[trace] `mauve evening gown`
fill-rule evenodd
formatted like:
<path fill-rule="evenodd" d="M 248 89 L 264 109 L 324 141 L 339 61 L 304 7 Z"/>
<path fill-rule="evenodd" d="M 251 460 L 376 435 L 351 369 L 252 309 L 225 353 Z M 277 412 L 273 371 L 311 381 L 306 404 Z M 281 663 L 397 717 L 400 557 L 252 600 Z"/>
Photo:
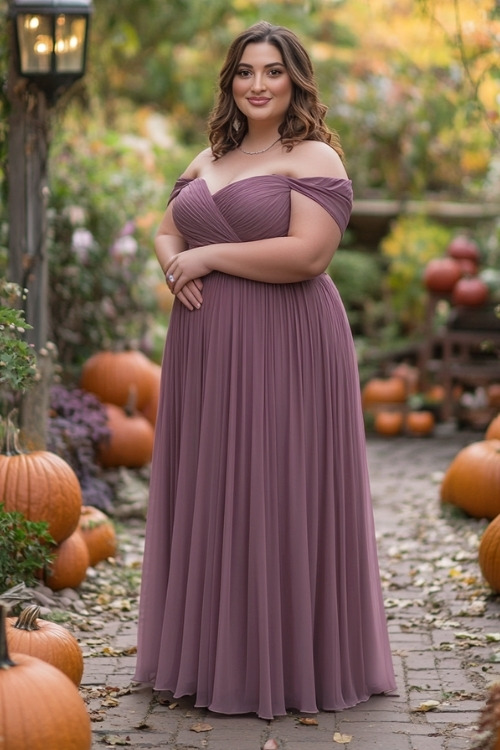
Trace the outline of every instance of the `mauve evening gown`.
<path fill-rule="evenodd" d="M 176 300 L 172 311 L 162 366 L 162 383 L 153 456 L 140 607 L 136 680 L 173 693 L 174 697 L 196 694 L 196 705 L 227 714 L 254 712 L 266 720 L 286 713 L 287 708 L 308 712 L 343 709 L 395 688 L 395 683 L 379 576 L 356 357 L 348 321 L 336 287 L 327 274 L 299 283 L 270 284 L 214 272 L 204 278 L 202 308 L 191 312 Z M 174 221 L 190 247 L 287 235 L 292 189 L 322 205 L 344 231 L 349 218 L 353 193 L 349 180 L 329 178 L 291 178 L 281 174 L 240 179 L 211 195 L 203 179 L 179 179 L 172 192 Z"/>

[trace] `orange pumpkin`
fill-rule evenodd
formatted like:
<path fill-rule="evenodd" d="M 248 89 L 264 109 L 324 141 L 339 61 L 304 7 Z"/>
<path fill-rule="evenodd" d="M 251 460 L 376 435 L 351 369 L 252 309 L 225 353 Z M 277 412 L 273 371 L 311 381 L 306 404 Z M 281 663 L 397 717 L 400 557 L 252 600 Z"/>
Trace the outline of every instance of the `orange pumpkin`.
<path fill-rule="evenodd" d="M 14 652 L 9 655 L 5 624 L 5 609 L 2 605 L 0 609 L 0 715 L 0 745 L 7 750 L 90 750 L 92 742 L 90 718 L 83 700 L 76 686 L 63 672 L 52 665 L 36 657 Z"/>
<path fill-rule="evenodd" d="M 79 530 L 87 546 L 89 554 L 89 562 L 90 566 L 94 566 L 99 562 L 108 558 L 116 556 L 117 540 L 114 525 L 108 516 L 97 508 L 90 506 L 83 506 L 81 510 L 81 515 L 79 525 Z"/>
<path fill-rule="evenodd" d="M 103 402 L 123 406 L 127 404 L 133 391 L 135 398 L 135 406 L 139 409 L 145 405 L 150 397 L 152 381 L 150 361 L 142 352 L 129 350 L 117 352 L 107 351 L 98 352 L 90 357 L 83 365 L 80 383 L 82 388 L 95 394 Z"/>
<path fill-rule="evenodd" d="M 433 413 L 427 410 L 421 410 L 419 411 L 409 411 L 405 418 L 405 428 L 408 433 L 413 436 L 425 436 L 429 435 L 433 432 L 435 424 L 435 419 Z"/>
<path fill-rule="evenodd" d="M 77 529 L 74 533 L 55 548 L 55 559 L 44 573 L 44 581 L 52 590 L 56 591 L 66 588 L 76 588 L 84 581 L 89 563 L 89 553 L 81 532 Z"/>
<path fill-rule="evenodd" d="M 148 400 L 140 411 L 153 426 L 153 428 L 156 424 L 157 413 L 160 393 L 161 371 L 161 366 L 155 363 L 151 363 L 151 376 L 150 395 Z"/>
<path fill-rule="evenodd" d="M 500 383 L 493 383 L 488 386 L 487 385 L 487 389 L 488 404 L 493 407 L 500 407 Z"/>
<path fill-rule="evenodd" d="M 399 377 L 390 377 L 388 378 L 373 378 L 366 383 L 362 390 L 362 400 L 363 408 L 371 408 L 386 404 L 405 402 L 407 397 L 407 386 L 404 380 Z"/>
<path fill-rule="evenodd" d="M 39 618 L 40 608 L 35 604 L 24 609 L 18 618 L 14 617 L 7 618 L 7 641 L 9 650 L 37 657 L 58 668 L 68 676 L 77 687 L 80 685 L 84 667 L 82 652 L 77 640 L 68 629 L 56 623 Z"/>
<path fill-rule="evenodd" d="M 485 438 L 486 440 L 490 440 L 495 439 L 500 440 L 500 413 L 491 421 L 486 431 Z"/>
<path fill-rule="evenodd" d="M 500 515 L 497 515 L 487 527 L 482 536 L 480 542 L 478 556 L 480 568 L 484 578 L 495 592 L 500 592 Z"/>
<path fill-rule="evenodd" d="M 399 411 L 379 410 L 374 417 L 374 428 L 377 433 L 386 436 L 393 436 L 398 434 L 401 432 L 403 425 L 403 413 Z"/>
<path fill-rule="evenodd" d="M 82 500 L 80 484 L 75 473 L 68 463 L 55 454 L 48 451 L 35 451 L 30 453 L 17 453 L 10 455 L 0 454 L 0 495 L 7 511 L 20 511 L 30 521 L 44 521 L 48 523 L 48 531 L 56 543 L 61 542 L 73 533 L 78 524 Z"/>
<path fill-rule="evenodd" d="M 110 439 L 99 446 L 99 459 L 102 465 L 107 468 L 122 466 L 133 468 L 139 468 L 149 463 L 152 457 L 154 434 L 154 429 L 150 422 L 140 413 L 127 414 L 125 410 L 113 404 L 105 404 L 110 432 Z"/>
<path fill-rule="evenodd" d="M 472 443 L 459 451 L 446 471 L 441 487 L 441 502 L 455 504 L 470 515 L 479 518 L 494 519 L 500 512 L 500 440 L 491 439 Z"/>

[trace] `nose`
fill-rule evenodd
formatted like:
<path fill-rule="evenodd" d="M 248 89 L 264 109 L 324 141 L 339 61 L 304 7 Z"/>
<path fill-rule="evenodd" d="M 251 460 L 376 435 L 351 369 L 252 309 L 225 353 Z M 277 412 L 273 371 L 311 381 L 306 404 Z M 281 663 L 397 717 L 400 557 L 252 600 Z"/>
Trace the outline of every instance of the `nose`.
<path fill-rule="evenodd" d="M 252 89 L 257 92 L 263 91 L 266 87 L 265 79 L 263 73 L 255 73 L 252 80 Z"/>

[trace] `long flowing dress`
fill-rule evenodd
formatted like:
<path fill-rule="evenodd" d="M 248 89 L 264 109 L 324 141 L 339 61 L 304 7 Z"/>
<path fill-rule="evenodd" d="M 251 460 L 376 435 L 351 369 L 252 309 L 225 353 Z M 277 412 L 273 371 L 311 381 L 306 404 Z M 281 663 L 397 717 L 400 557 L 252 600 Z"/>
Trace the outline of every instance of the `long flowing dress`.
<path fill-rule="evenodd" d="M 202 308 L 191 312 L 176 300 L 171 316 L 163 360 L 161 392 L 153 456 L 140 607 L 136 679 L 177 696 L 196 695 L 196 705 L 227 714 L 254 712 L 266 720 L 286 713 L 287 708 L 308 712 L 342 709 L 396 688 L 380 584 L 356 359 L 351 333 L 340 296 L 327 273 L 299 283 L 271 284 L 213 272 L 204 278 Z M 215 243 L 248 241 L 287 235 L 292 189 L 321 204 L 344 231 L 350 215 L 352 191 L 350 180 L 265 175 L 232 182 L 212 195 L 203 179 L 180 179 L 174 188 L 174 219 L 190 248 Z"/>

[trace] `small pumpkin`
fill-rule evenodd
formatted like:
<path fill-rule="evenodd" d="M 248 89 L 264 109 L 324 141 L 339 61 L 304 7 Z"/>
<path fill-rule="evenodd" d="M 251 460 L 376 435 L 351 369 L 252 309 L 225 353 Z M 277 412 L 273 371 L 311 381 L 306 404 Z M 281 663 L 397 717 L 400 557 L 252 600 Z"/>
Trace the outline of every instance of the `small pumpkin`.
<path fill-rule="evenodd" d="M 142 352 L 134 350 L 126 351 L 102 351 L 94 354 L 83 365 L 81 375 L 80 384 L 83 389 L 93 393 L 104 403 L 112 403 L 119 406 L 125 406 L 130 398 L 130 393 L 134 391 L 136 408 L 140 409 L 145 405 L 150 397 L 152 381 L 150 361 Z"/>
<path fill-rule="evenodd" d="M 30 521 L 44 521 L 48 523 L 48 531 L 57 544 L 72 534 L 78 525 L 82 500 L 80 483 L 77 476 L 69 464 L 54 453 L 47 451 L 34 451 L 30 453 L 17 452 L 8 455 L 0 454 L 0 495 L 6 511 L 19 511 Z"/>
<path fill-rule="evenodd" d="M 407 386 L 404 380 L 399 377 L 391 377 L 387 378 L 373 378 L 366 383 L 362 390 L 362 400 L 363 408 L 368 408 L 383 404 L 400 403 L 404 403 L 407 398 Z"/>
<path fill-rule="evenodd" d="M 435 426 L 435 421 L 434 414 L 428 410 L 411 410 L 406 414 L 405 421 L 405 428 L 409 435 L 421 437 L 431 435 Z"/>
<path fill-rule="evenodd" d="M 449 466 L 442 481 L 440 492 L 442 502 L 454 504 L 473 517 L 493 519 L 500 513 L 500 440 L 491 439 L 472 443 L 459 451 Z"/>
<path fill-rule="evenodd" d="M 462 275 L 462 271 L 459 263 L 454 259 L 450 257 L 445 257 L 441 258 L 434 258 L 428 262 L 424 269 L 423 280 L 425 287 L 430 291 L 437 293 L 450 293 Z"/>
<path fill-rule="evenodd" d="M 139 468 L 149 463 L 152 457 L 154 434 L 154 428 L 145 416 L 137 412 L 132 414 L 113 404 L 105 404 L 110 432 L 110 438 L 99 446 L 98 456 L 102 466 L 109 468 L 123 466 L 131 468 Z"/>
<path fill-rule="evenodd" d="M 114 526 L 110 518 L 102 511 L 92 506 L 82 506 L 79 526 L 79 530 L 86 544 L 89 554 L 89 562 L 90 566 L 94 566 L 99 562 L 108 558 L 116 556 L 117 544 L 117 539 Z"/>
<path fill-rule="evenodd" d="M 452 292 L 452 302 L 456 305 L 471 307 L 477 307 L 483 305 L 487 300 L 489 293 L 489 289 L 486 283 L 478 277 L 464 276 L 454 286 Z"/>
<path fill-rule="evenodd" d="M 74 683 L 59 669 L 36 657 L 16 652 L 9 653 L 6 634 L 6 622 L 5 606 L 0 606 L 0 710 L 0 744 L 7 750 L 91 750 L 92 738 L 90 719 L 85 704 Z"/>
<path fill-rule="evenodd" d="M 495 592 L 500 592 L 500 513 L 490 522 L 481 537 L 478 554 L 479 565 L 484 578 Z"/>
<path fill-rule="evenodd" d="M 77 588 L 85 579 L 89 563 L 89 554 L 87 546 L 82 535 L 77 528 L 71 536 L 66 539 L 55 548 L 55 559 L 44 573 L 44 581 L 54 592 L 65 588 Z"/>
<path fill-rule="evenodd" d="M 377 433 L 384 436 L 394 436 L 400 434 L 403 426 L 403 415 L 401 411 L 380 410 L 375 414 L 374 421 L 374 428 Z"/>
<path fill-rule="evenodd" d="M 83 674 L 84 665 L 82 652 L 77 640 L 69 630 L 61 625 L 40 618 L 40 606 L 32 605 L 25 608 L 18 617 L 7 617 L 7 642 L 10 651 L 26 654 L 39 658 L 56 667 L 66 674 L 78 688 Z"/>
<path fill-rule="evenodd" d="M 490 440 L 495 439 L 500 440 L 500 414 L 498 414 L 489 424 L 485 434 L 485 439 Z"/>

